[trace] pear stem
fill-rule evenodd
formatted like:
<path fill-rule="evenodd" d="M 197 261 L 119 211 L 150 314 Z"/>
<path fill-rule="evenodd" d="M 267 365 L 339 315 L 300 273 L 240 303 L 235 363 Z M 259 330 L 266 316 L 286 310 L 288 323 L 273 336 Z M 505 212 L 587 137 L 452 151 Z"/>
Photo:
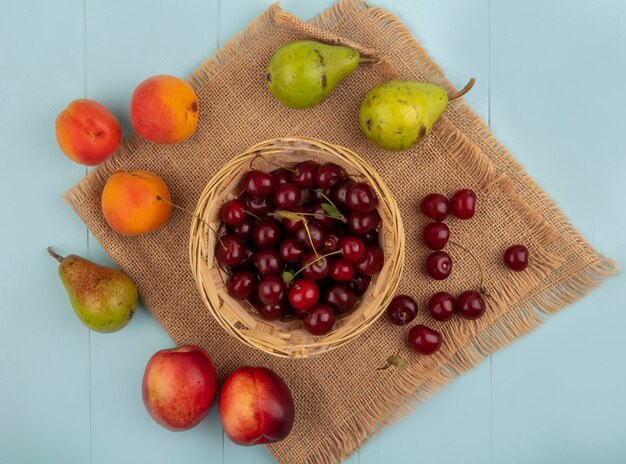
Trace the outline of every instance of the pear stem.
<path fill-rule="evenodd" d="M 465 86 L 464 88 L 459 91 L 455 92 L 452 93 L 448 95 L 448 101 L 452 101 L 461 97 L 467 93 L 474 86 L 475 82 L 475 78 L 471 78 Z"/>
<path fill-rule="evenodd" d="M 52 247 L 48 247 L 47 250 L 50 255 L 51 256 L 59 262 L 59 263 L 63 261 L 64 257 L 63 257 L 55 252 Z"/>
<path fill-rule="evenodd" d="M 359 64 L 374 64 L 379 62 L 380 60 L 373 58 L 372 58 L 363 57 L 359 59 Z"/>

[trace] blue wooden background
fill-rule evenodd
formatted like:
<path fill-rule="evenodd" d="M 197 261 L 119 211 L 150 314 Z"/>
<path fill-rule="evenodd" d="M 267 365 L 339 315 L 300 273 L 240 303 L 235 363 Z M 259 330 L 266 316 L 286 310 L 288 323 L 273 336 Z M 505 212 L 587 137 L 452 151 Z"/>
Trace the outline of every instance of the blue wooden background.
<path fill-rule="evenodd" d="M 107 104 L 129 130 L 128 102 L 135 85 L 152 74 L 167 73 L 184 77 L 269 5 L 270 0 L 0 0 L 0 463 L 271 463 L 273 457 L 263 448 L 236 447 L 223 436 L 215 408 L 199 427 L 184 433 L 170 433 L 149 419 L 141 400 L 140 383 L 145 363 L 154 352 L 172 344 L 166 334 L 143 307 L 125 330 L 109 335 L 91 333 L 74 317 L 45 247 L 52 244 L 61 253 L 76 253 L 109 264 L 109 258 L 60 196 L 85 175 L 86 169 L 66 159 L 55 145 L 54 119 L 70 100 L 85 96 Z M 626 3 L 622 0 L 377 0 L 377 4 L 392 11 L 404 21 L 451 78 L 462 85 L 471 74 L 479 80 L 467 100 L 599 250 L 626 263 L 625 233 L 626 104 Z M 410 416 L 371 439 L 349 463 L 626 463 L 625 283 L 621 275 L 455 382 Z M 284 0 L 282 7 L 307 19 L 331 4 L 331 0 L 303 2 Z"/>

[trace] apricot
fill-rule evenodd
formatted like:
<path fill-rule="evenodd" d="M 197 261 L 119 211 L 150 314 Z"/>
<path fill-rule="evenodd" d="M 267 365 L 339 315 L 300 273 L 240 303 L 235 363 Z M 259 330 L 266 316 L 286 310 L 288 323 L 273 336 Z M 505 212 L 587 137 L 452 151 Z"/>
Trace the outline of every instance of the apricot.
<path fill-rule="evenodd" d="M 190 137 L 196 130 L 198 119 L 198 99 L 192 87 L 184 81 L 174 76 L 158 75 L 149 78 L 138 85 L 131 98 L 130 113 L 131 121 L 134 129 L 142 138 L 156 143 L 167 144 L 172 144 L 180 142 Z"/>
<path fill-rule="evenodd" d="M 105 106 L 93 100 L 85 99 L 78 99 L 71 102 L 57 117 L 55 127 L 57 141 L 64 154 L 75 162 L 85 165 L 91 166 L 99 164 L 115 152 L 121 144 L 122 138 L 122 129 L 117 119 Z"/>
<path fill-rule="evenodd" d="M 111 175 L 107 181 L 102 192 L 101 200 L 102 212 L 108 224 L 119 233 L 130 236 L 142 234 L 155 230 L 166 222 L 171 212 L 171 198 L 169 190 L 165 182 L 157 174 L 147 171 L 138 170 L 136 171 L 118 171 Z"/>

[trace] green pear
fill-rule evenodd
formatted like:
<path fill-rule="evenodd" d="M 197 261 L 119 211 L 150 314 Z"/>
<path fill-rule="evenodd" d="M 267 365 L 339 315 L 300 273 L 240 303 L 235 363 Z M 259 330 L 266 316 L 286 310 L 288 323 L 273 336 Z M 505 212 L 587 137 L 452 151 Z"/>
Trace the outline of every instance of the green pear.
<path fill-rule="evenodd" d="M 299 40 L 285 44 L 274 53 L 267 68 L 268 87 L 271 93 L 284 105 L 290 108 L 299 109 L 311 108 L 321 103 L 343 79 L 355 71 L 359 64 L 360 56 L 356 50 L 342 46 L 335 46 L 307 40 Z"/>
<path fill-rule="evenodd" d="M 134 314 L 138 301 L 138 290 L 130 278 L 120 271 L 97 264 L 79 256 L 73 255 L 63 257 L 54 252 L 53 248 L 48 248 L 49 254 L 60 262 L 58 273 L 65 288 L 74 311 L 83 324 L 92 330 L 105 333 L 115 332 L 123 328 L 130 320 Z"/>
<path fill-rule="evenodd" d="M 430 131 L 435 123 L 445 111 L 449 102 L 465 94 L 474 84 L 473 78 L 464 89 L 449 95 L 443 88 L 433 84 L 409 80 L 393 80 L 382 84 L 376 87 L 366 96 L 361 105 L 359 113 L 359 120 L 362 131 L 371 142 L 380 147 L 392 151 L 400 151 L 409 149 L 421 141 Z"/>

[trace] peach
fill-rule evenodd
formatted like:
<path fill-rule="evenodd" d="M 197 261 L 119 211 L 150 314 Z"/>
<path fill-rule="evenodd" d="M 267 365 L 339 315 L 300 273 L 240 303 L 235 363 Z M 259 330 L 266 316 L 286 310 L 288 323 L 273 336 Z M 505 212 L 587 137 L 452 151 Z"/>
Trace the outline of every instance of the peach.
<path fill-rule="evenodd" d="M 154 142 L 164 144 L 173 144 L 185 140 L 195 132 L 198 120 L 198 99 L 192 87 L 184 81 L 174 76 L 158 75 L 149 78 L 138 85 L 131 98 L 130 115 L 133 127 L 138 134 L 145 139 Z"/>
<path fill-rule="evenodd" d="M 285 383 L 277 374 L 270 370 L 262 367 L 244 367 L 235 369 L 223 383 L 218 402 L 220 418 L 225 433 L 234 443 L 246 446 L 271 443 L 279 441 L 287 437 L 293 426 L 295 413 L 293 400 L 289 389 Z"/>
<path fill-rule="evenodd" d="M 142 382 L 142 397 L 146 408 L 152 418 L 163 427 L 173 431 L 181 431 L 190 429 L 202 421 L 208 413 L 214 401 L 218 386 L 215 369 L 209 355 L 201 348 L 190 344 L 176 348 L 160 350 L 152 356 L 146 367 Z"/>
<path fill-rule="evenodd" d="M 171 212 L 171 198 L 168 187 L 161 177 L 151 172 L 138 170 L 136 171 L 118 171 L 111 175 L 107 181 L 102 192 L 101 201 L 103 215 L 110 226 L 119 233 L 126 235 L 138 235 L 152 231 L 164 224 L 167 220 Z"/>
<path fill-rule="evenodd" d="M 75 162 L 89 166 L 97 165 L 106 159 L 116 151 L 121 144 L 122 136 L 122 129 L 117 119 L 106 107 L 95 101 L 87 99 L 78 99 L 71 102 L 57 117 L 55 127 L 57 141 L 64 154 Z"/>

